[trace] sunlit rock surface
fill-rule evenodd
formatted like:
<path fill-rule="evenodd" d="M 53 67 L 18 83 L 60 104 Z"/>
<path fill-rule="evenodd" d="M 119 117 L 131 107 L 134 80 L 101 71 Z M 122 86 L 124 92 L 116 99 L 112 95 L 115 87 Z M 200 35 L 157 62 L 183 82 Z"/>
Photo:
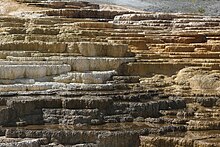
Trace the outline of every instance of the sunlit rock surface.
<path fill-rule="evenodd" d="M 20 146 L 47 147 L 51 146 L 116 147 L 178 147 L 219 146 L 220 112 L 219 88 L 220 70 L 219 64 L 220 48 L 220 18 L 216 16 L 205 16 L 197 14 L 169 13 L 154 13 L 139 11 L 118 11 L 102 10 L 99 5 L 86 2 L 62 2 L 32 1 L 26 0 L 20 2 L 27 7 L 39 8 L 39 11 L 23 11 L 15 16 L 4 15 L 0 16 L 0 137 L 0 146 Z"/>

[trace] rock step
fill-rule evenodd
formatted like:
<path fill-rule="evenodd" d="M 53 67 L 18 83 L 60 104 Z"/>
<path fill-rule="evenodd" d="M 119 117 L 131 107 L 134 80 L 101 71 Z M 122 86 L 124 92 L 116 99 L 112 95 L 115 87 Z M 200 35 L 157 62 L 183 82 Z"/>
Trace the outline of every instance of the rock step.
<path fill-rule="evenodd" d="M 167 28 L 169 27 L 159 26 L 147 26 L 133 25 L 128 25 L 127 28 L 130 29 L 135 29 L 141 31 L 141 30 L 148 31 L 161 31 L 169 29 Z"/>
<path fill-rule="evenodd" d="M 71 98 L 66 98 L 38 97 L 40 98 L 23 97 L 15 99 L 13 97 L 9 99 L 7 98 L 0 100 L 3 105 L 5 102 L 5 106 L 2 106 L 1 112 L 2 116 L 1 125 L 7 125 L 15 123 L 18 125 L 25 124 L 42 124 L 46 123 L 59 124 L 66 124 L 70 125 L 82 123 L 85 124 L 97 124 L 116 121 L 121 122 L 131 122 L 134 118 L 141 117 L 145 118 L 150 117 L 157 117 L 160 115 L 159 110 L 182 109 L 186 107 L 185 101 L 180 99 L 172 100 L 166 100 L 143 102 L 115 102 L 112 98 L 108 97 L 86 96 L 81 97 Z M 10 117 L 7 115 L 10 114 Z M 79 121 L 82 120 L 82 122 Z"/>
<path fill-rule="evenodd" d="M 3 50 L 10 51 L 37 51 L 44 52 L 61 53 L 66 51 L 67 45 L 64 43 L 60 43 L 46 42 L 48 43 L 42 42 L 3 42 L 5 43 L 0 43 L 0 50 L 5 51 Z"/>
<path fill-rule="evenodd" d="M 166 109 L 168 110 L 164 109 L 166 110 L 160 110 L 160 112 L 164 117 L 165 118 L 179 117 L 183 115 L 183 117 L 186 117 L 187 119 L 188 115 L 187 112 L 179 110 L 171 110 L 173 109 L 170 110 Z"/>
<path fill-rule="evenodd" d="M 146 119 L 139 117 L 134 121 L 140 122 L 144 122 L 154 124 L 175 124 L 182 125 L 186 125 L 189 120 L 190 119 L 182 118 L 168 117 L 152 118 L 144 118 Z"/>
<path fill-rule="evenodd" d="M 105 91 L 95 91 L 97 92 L 91 91 L 87 91 L 83 92 L 79 91 L 78 92 L 76 91 L 70 92 L 72 91 L 65 92 L 61 92 L 63 91 L 56 93 L 60 96 L 65 97 L 72 97 L 85 95 L 98 96 L 107 96 L 111 97 L 115 101 L 124 101 L 122 100 L 129 101 L 140 101 L 153 98 L 156 97 L 163 98 L 162 93 L 163 93 L 162 90 L 158 89 L 154 89 L 150 88 L 152 89 L 138 90 L 139 89 L 135 90 L 135 89 L 127 91 L 123 90 Z M 7 95 L 7 93 L 0 93 L 1 96 Z"/>
<path fill-rule="evenodd" d="M 5 105 L 4 106 L 0 106 L 0 123 L 1 125 L 9 123 L 8 122 L 8 120 L 15 118 L 14 117 L 14 115 L 10 115 L 11 113 L 9 112 L 11 112 L 10 108 Z"/>
<path fill-rule="evenodd" d="M 110 91 L 117 90 L 129 90 L 132 85 L 130 84 L 109 84 L 111 83 L 103 84 L 94 84 L 74 83 L 69 83 L 69 84 L 54 82 L 45 82 L 47 81 L 51 81 L 51 77 L 42 77 L 44 78 L 39 78 L 35 80 L 33 79 L 18 79 L 10 81 L 6 80 L 1 80 L 0 83 L 4 83 L 4 85 L 0 85 L 0 92 L 16 92 L 17 90 L 18 94 L 21 94 L 27 92 L 26 94 L 28 94 L 29 92 L 30 95 L 35 93 L 36 95 L 39 91 L 39 94 L 43 92 L 47 93 L 47 89 L 48 90 L 62 91 L 60 90 L 68 91 L 77 91 L 79 90 L 83 92 L 93 91 L 105 91 L 112 90 Z M 44 80 L 44 82 L 41 81 Z M 33 93 L 30 92 L 32 91 Z"/>
<path fill-rule="evenodd" d="M 47 66 L 48 64 L 49 66 L 56 65 L 54 66 L 58 65 L 62 65 L 65 64 L 61 61 L 49 61 L 43 60 L 39 57 L 37 58 L 33 57 L 33 59 L 37 59 L 33 61 L 31 60 L 29 61 L 27 60 L 31 58 L 26 57 L 27 59 L 26 61 L 24 60 L 25 61 L 19 60 L 14 61 L 0 60 L 0 65 L 2 66 L 6 65 L 4 66 L 10 66 L 10 65 L 14 66 L 16 65 L 27 66 L 25 65 L 29 66 L 33 65 L 33 66 L 37 65 L 35 66 L 43 65 Z M 10 58 L 14 59 L 15 57 L 13 58 L 12 56 L 8 57 L 10 56 L 6 57 L 9 58 L 10 60 Z M 24 59 L 23 57 L 19 57 L 20 59 Z"/>
<path fill-rule="evenodd" d="M 25 23 L 28 19 L 23 18 L 19 17 L 9 16 L 0 16 L 1 23 L 2 22 L 14 22 L 21 23 Z"/>
<path fill-rule="evenodd" d="M 33 54 L 31 53 L 37 53 L 37 50 L 36 52 L 34 51 L 0 51 L 0 58 L 2 59 L 6 59 L 7 56 L 20 57 L 25 57 L 23 56 L 27 57 L 29 57 Z"/>
<path fill-rule="evenodd" d="M 65 88 L 63 88 L 69 91 L 79 91 L 77 90 L 86 91 L 101 91 L 114 90 L 116 89 L 114 85 L 112 84 L 91 84 L 75 83 L 69 83 L 71 84 L 67 84 Z"/>
<path fill-rule="evenodd" d="M 24 41 L 29 42 L 33 42 L 31 41 L 37 42 L 35 41 L 50 42 L 63 42 L 65 39 L 65 42 L 80 41 L 80 37 L 77 38 L 77 37 L 72 36 L 71 40 L 70 38 L 66 38 L 69 36 L 62 36 L 60 35 L 59 37 L 54 35 L 44 35 L 36 34 L 32 35 L 31 33 L 31 35 L 25 34 L 26 35 L 22 36 Z M 18 41 L 23 39 L 17 38 L 19 39 L 15 38 L 14 41 Z"/>
<path fill-rule="evenodd" d="M 158 23 L 152 22 L 154 23 L 146 22 L 148 23 L 144 22 L 144 24 L 142 21 L 141 23 L 137 23 L 145 26 L 156 26 L 169 27 L 172 25 L 169 21 L 169 23 Z"/>
<path fill-rule="evenodd" d="M 108 79 L 109 81 L 112 76 L 117 74 L 117 72 L 115 71 L 92 71 L 90 72 L 82 72 L 84 73 L 76 72 L 71 72 L 73 73 L 68 72 L 67 74 L 62 74 L 58 76 L 53 78 L 55 82 L 64 83 L 76 83 L 93 84 L 103 84 L 107 82 Z"/>
<path fill-rule="evenodd" d="M 219 53 L 199 53 L 193 52 L 195 53 L 189 53 L 175 54 L 170 54 L 169 57 L 172 58 L 180 58 L 180 56 L 183 56 L 183 58 L 190 58 L 197 59 L 201 58 L 202 60 L 203 58 L 207 59 L 205 58 L 210 59 L 214 59 L 212 58 L 217 59 L 218 59 L 219 55 Z"/>
<path fill-rule="evenodd" d="M 186 18 L 174 19 L 176 23 L 177 22 L 182 23 L 197 22 L 220 22 L 220 19 L 218 18 L 213 18 L 205 16 L 205 17 L 201 19 L 200 17 L 200 19 L 194 18 L 192 19 Z"/>
<path fill-rule="evenodd" d="M 145 37 L 145 34 L 141 32 L 140 33 L 128 32 L 120 30 L 121 31 L 113 30 L 111 33 L 112 38 L 113 36 L 117 37 L 121 36 L 119 37 L 127 37 L 125 38 L 130 37 Z M 109 30 L 108 32 L 110 33 Z"/>
<path fill-rule="evenodd" d="M 164 51 L 167 52 L 194 52 L 194 50 L 195 48 L 191 46 L 186 47 L 188 46 L 166 46 Z"/>
<path fill-rule="evenodd" d="M 127 64 L 123 64 L 123 65 L 120 69 L 119 73 L 122 73 L 123 75 L 136 76 L 141 76 L 146 77 L 151 76 L 154 74 L 155 74 L 174 75 L 175 73 L 181 69 L 182 69 L 187 66 L 198 66 L 202 64 L 194 63 L 196 64 L 188 63 L 181 63 L 181 62 L 177 64 L 177 63 L 168 63 L 152 62 L 149 63 L 145 62 L 131 62 Z"/>
<path fill-rule="evenodd" d="M 172 63 L 175 62 L 177 64 L 191 64 L 193 66 L 197 66 L 202 68 L 203 66 L 204 68 L 217 69 L 215 70 L 219 69 L 218 62 L 219 64 L 220 60 L 219 59 L 215 59 L 207 58 L 209 59 L 205 58 L 204 59 L 188 58 L 175 58 L 171 59 L 167 58 L 164 58 L 159 60 L 155 59 L 151 59 L 147 60 L 148 59 L 141 59 L 136 61 L 139 62 L 144 62 L 149 64 L 153 63 L 162 64 Z"/>
<path fill-rule="evenodd" d="M 188 130 L 192 131 L 196 131 L 211 130 L 219 130 L 220 126 L 220 121 L 216 120 L 190 120 L 188 123 Z"/>
<path fill-rule="evenodd" d="M 113 102 L 111 98 L 105 97 L 86 96 L 84 96 L 80 98 L 67 98 L 63 100 L 63 108 L 70 109 L 84 109 L 88 108 L 92 109 L 97 108 L 103 111 L 107 111 L 108 108 L 112 106 Z"/>
<path fill-rule="evenodd" d="M 21 23 L 7 22 L 0 22 L 0 27 L 24 27 L 25 24 Z"/>
<path fill-rule="evenodd" d="M 129 114 L 119 114 L 121 115 L 116 115 L 104 116 L 103 121 L 106 123 L 122 123 L 129 122 L 133 122 L 134 118 Z"/>
<path fill-rule="evenodd" d="M 99 36 L 100 37 L 110 36 L 112 34 L 106 30 L 96 30 L 80 29 L 76 29 L 78 30 L 71 28 L 68 27 L 70 26 L 64 26 L 61 32 L 60 33 L 60 37 L 74 37 L 71 35 L 75 35 L 77 36 L 75 37 L 80 39 L 81 37 L 85 38 L 86 37 L 90 38 L 94 38 Z"/>
<path fill-rule="evenodd" d="M 56 57 L 58 56 L 50 57 L 17 57 L 7 56 L 8 60 L 13 61 L 13 62 L 8 62 L 11 63 L 12 65 L 15 60 L 16 61 L 19 61 L 21 64 L 24 60 L 24 63 L 30 63 L 35 62 L 35 60 L 39 62 L 42 61 L 46 61 L 50 63 L 50 62 L 52 63 L 57 61 L 63 63 L 63 64 L 67 64 L 71 66 L 71 70 L 74 71 L 78 71 L 82 72 L 89 71 L 105 71 L 116 70 L 124 63 L 131 62 L 135 61 L 135 58 L 129 57 L 122 58 L 104 57 Z M 5 61 L 1 63 L 8 63 L 7 61 Z M 15 62 L 15 63 L 19 63 L 17 62 Z"/>
<path fill-rule="evenodd" d="M 168 147 L 180 145 L 181 146 L 193 147 L 193 140 L 185 138 L 177 137 L 155 137 L 141 136 L 140 139 L 141 144 L 140 147 L 160 147 L 158 146 Z"/>
<path fill-rule="evenodd" d="M 150 117 L 156 117 L 160 116 L 160 110 L 178 109 L 181 109 L 186 107 L 185 101 L 180 99 L 178 100 L 165 100 L 153 101 L 153 100 L 145 102 L 114 102 L 114 103 L 113 107 L 115 111 L 114 110 L 113 114 L 129 114 L 135 118 L 137 117 L 141 117 L 145 118 Z"/>
<path fill-rule="evenodd" d="M 85 97 L 63 99 L 47 97 L 39 98 L 30 98 L 26 97 L 18 99 L 11 99 L 6 102 L 7 108 L 5 105 L 1 110 L 2 120 L 0 120 L 1 125 L 10 125 L 14 123 L 17 125 L 26 125 L 30 124 L 35 125 L 47 123 L 54 124 L 63 124 L 67 125 L 80 124 L 99 124 L 103 123 L 103 115 L 109 111 L 112 104 L 112 99 L 105 97 L 97 97 L 87 96 L 89 97 L 83 96 Z M 10 113 L 10 118 L 9 116 Z"/>
<path fill-rule="evenodd" d="M 115 93 L 111 93 L 114 95 L 109 95 L 114 101 L 119 102 L 117 101 L 121 102 L 119 101 L 128 102 L 146 102 L 152 100 L 157 99 L 161 96 L 160 95 L 159 96 L 160 92 L 144 92 L 138 91 L 140 92 L 124 93 L 119 92 L 114 94 Z"/>
<path fill-rule="evenodd" d="M 203 26 L 208 27 L 214 27 L 219 26 L 219 22 L 190 22 L 188 23 L 175 23 L 173 26 L 176 28 L 180 28 L 193 27 L 197 27 L 195 26 L 201 27 L 205 27 Z"/>
<path fill-rule="evenodd" d="M 0 143 L 1 141 L 0 145 L 1 147 L 5 147 L 20 146 L 24 147 L 33 146 L 38 146 L 45 145 L 49 143 L 48 140 L 49 139 L 43 138 L 36 138 L 38 139 L 32 138 L 23 138 L 25 139 L 17 138 L 10 138 L 0 137 Z"/>
<path fill-rule="evenodd" d="M 63 26 L 67 26 L 72 25 L 69 23 L 80 22 L 96 22 L 98 21 L 94 19 L 84 18 L 67 18 L 61 17 L 57 16 L 59 17 L 42 17 L 34 18 L 30 19 L 30 23 L 37 25 L 37 26 L 42 25 L 47 26 L 45 25 L 50 26 L 59 25 Z"/>
<path fill-rule="evenodd" d="M 146 35 L 142 37 L 128 37 L 121 35 L 119 37 L 119 35 L 115 37 L 108 37 L 110 41 L 111 40 L 123 40 L 123 39 L 128 41 L 131 40 L 131 41 L 134 40 L 140 40 L 145 41 L 145 43 L 149 46 L 152 44 L 158 44 L 165 43 L 164 41 L 159 38 L 162 38 L 158 35 L 149 35 L 151 34 L 147 35 L 146 37 Z"/>
<path fill-rule="evenodd" d="M 159 136 L 140 136 L 141 147 L 146 147 L 150 146 L 155 147 L 162 146 L 160 145 L 167 147 L 174 146 L 178 146 L 191 147 L 196 147 L 201 146 L 201 145 L 206 147 L 213 146 L 219 146 L 219 131 L 213 132 L 215 131 L 210 132 L 200 131 L 189 131 L 189 132 L 182 134 L 177 135 L 171 134 L 163 136 L 157 137 Z"/>
<path fill-rule="evenodd" d="M 9 35 L 13 35 L 16 36 L 14 35 L 20 36 L 16 38 L 19 40 L 20 38 L 20 40 L 24 40 L 26 33 L 26 28 L 24 27 L 3 27 L 1 31 L 1 37 L 3 37 L 7 38 L 5 37 L 10 38 L 4 35 L 5 34 Z"/>
<path fill-rule="evenodd" d="M 131 33 L 142 34 L 144 33 L 145 35 L 145 32 L 139 30 L 131 29 L 124 29 L 126 28 L 122 29 L 118 28 L 119 29 L 109 30 L 105 30 L 106 33 Z M 115 36 L 114 34 L 112 35 Z"/>
<path fill-rule="evenodd" d="M 18 79 L 23 78 L 42 78 L 46 76 L 50 76 L 59 74 L 66 73 L 70 71 L 71 71 L 71 69 L 70 65 L 0 65 L 0 75 L 1 79 L 10 80 Z"/>
<path fill-rule="evenodd" d="M 7 60 L 5 61 L 0 62 L 3 64 L 8 62 L 7 61 L 8 59 L 9 63 L 11 62 L 13 65 L 13 63 L 16 64 L 20 62 L 21 63 L 32 63 L 36 62 L 36 61 L 40 63 L 40 62 L 45 61 L 43 62 L 53 63 L 54 60 L 56 60 L 61 63 L 63 63 L 62 61 L 58 61 L 59 54 L 57 53 L 36 53 L 38 54 L 32 53 L 32 56 L 30 57 L 24 57 L 8 56 L 6 58 Z M 47 55 L 45 56 L 39 56 L 41 55 Z M 51 61 L 47 62 L 49 61 L 47 60 L 53 60 Z"/>
<path fill-rule="evenodd" d="M 102 22 L 76 22 L 75 24 L 74 22 L 74 27 L 79 28 L 77 27 L 81 28 L 85 28 L 93 30 L 94 29 L 105 29 L 103 30 L 108 29 L 113 29 L 114 25 L 112 23 Z"/>
<path fill-rule="evenodd" d="M 34 60 L 35 58 L 33 57 L 45 57 L 56 56 L 67 57 L 71 57 L 69 56 L 73 57 L 80 56 L 82 55 L 78 53 L 42 53 L 38 52 L 34 53 L 36 52 L 31 52 L 31 58 L 32 56 Z M 10 59 L 11 58 L 12 58 L 13 61 L 13 58 L 14 57 L 17 57 L 15 56 L 11 57 L 9 57 L 7 58 L 10 58 L 7 60 L 11 60 Z M 40 59 L 35 59 L 38 60 Z"/>
<path fill-rule="evenodd" d="M 78 144 L 72 146 L 74 147 L 98 147 L 98 145 L 93 143 L 81 143 L 83 144 Z M 67 145 L 67 147 L 68 147 L 68 146 Z"/>
<path fill-rule="evenodd" d="M 24 84 L 16 84 L 16 83 L 5 85 L 0 85 L 0 91 L 3 92 L 19 92 L 24 91 L 22 92 L 29 91 L 44 91 L 52 89 L 63 89 L 61 88 L 65 89 L 65 85 L 61 84 L 62 83 L 48 82 L 36 82 L 32 80 L 30 81 L 18 81 L 21 83 L 26 83 Z M 5 80 L 4 83 L 6 83 Z"/>
<path fill-rule="evenodd" d="M 195 34 L 194 36 L 192 35 L 187 36 L 173 35 L 163 34 L 165 35 L 159 34 L 161 35 L 155 35 L 140 37 L 125 37 L 124 39 L 129 40 L 145 40 L 146 45 L 147 44 L 151 44 L 149 43 L 153 44 L 158 43 L 158 44 L 163 43 L 205 43 L 207 40 L 205 35 L 203 34 Z M 117 36 L 115 37 L 108 37 L 110 41 L 111 40 L 123 40 L 123 37 L 124 36 Z"/>
<path fill-rule="evenodd" d="M 42 27 L 35 27 L 27 28 L 26 30 L 26 34 L 31 34 L 46 35 L 58 35 L 60 31 L 60 29 L 58 28 L 53 28 L 55 27 L 51 28 L 47 27 L 49 26 L 44 27 L 40 26 Z"/>
<path fill-rule="evenodd" d="M 79 44 L 79 49 L 80 53 L 84 56 L 90 56 L 97 57 L 101 56 L 101 57 L 105 56 L 116 57 L 125 57 L 127 53 L 128 49 L 128 46 L 126 45 L 112 44 L 104 43 L 100 43 L 82 42 L 80 43 Z"/>
<path fill-rule="evenodd" d="M 78 124 L 95 125 L 102 124 L 103 122 L 103 117 L 101 113 L 100 113 L 98 109 L 81 109 L 77 110 L 63 109 L 42 109 L 43 113 L 43 119 L 44 123 L 51 124 L 69 125 L 80 125 Z"/>
<path fill-rule="evenodd" d="M 129 146 L 138 147 L 139 145 L 138 132 L 124 131 L 89 131 L 59 130 L 46 130 L 48 129 L 40 130 L 34 130 L 14 129 L 9 129 L 7 130 L 6 131 L 6 137 L 9 138 L 42 138 L 42 137 L 46 138 L 50 141 L 52 142 L 56 139 L 56 143 L 60 144 L 69 145 L 75 145 L 81 143 L 85 144 L 86 143 L 92 143 L 90 142 L 97 144 L 98 146 L 113 147 L 111 146 L 118 147 L 125 147 Z"/>
<path fill-rule="evenodd" d="M 195 144 L 195 146 L 199 146 L 204 145 L 208 147 L 209 146 L 220 146 L 220 142 L 218 137 L 214 138 L 210 137 L 210 139 L 208 138 L 204 140 L 197 141 L 193 144 Z"/>
<path fill-rule="evenodd" d="M 46 96 L 32 98 L 27 96 L 24 96 L 15 100 L 14 97 L 10 98 L 1 99 L 1 103 L 5 103 L 8 107 L 12 107 L 19 111 L 20 108 L 18 107 L 22 107 L 26 112 L 24 113 L 28 113 L 28 110 L 29 108 L 30 110 L 29 112 L 31 112 L 31 110 L 36 108 L 38 109 L 45 108 L 51 108 L 49 109 L 56 108 L 75 109 L 93 109 L 97 108 L 105 110 L 106 109 L 111 105 L 112 105 L 112 99 L 108 97 L 100 96 L 86 96 L 71 98 L 66 98 L 62 97 L 54 98 L 50 96 L 46 97 Z M 6 107 L 2 106 L 2 110 L 3 109 Z M 5 101 L 6 99 L 6 103 Z"/>
<path fill-rule="evenodd" d="M 201 118 L 206 117 L 207 118 L 214 119 L 220 116 L 219 114 L 220 110 L 220 109 L 217 109 L 213 108 L 213 110 L 211 110 L 209 109 L 204 112 L 196 112 L 195 115 L 196 118 Z"/>
<path fill-rule="evenodd" d="M 112 82 L 115 83 L 138 83 L 141 81 L 139 79 L 141 78 L 138 76 L 123 76 L 113 75 L 112 80 L 113 81 L 108 81 L 112 83 Z"/>
<path fill-rule="evenodd" d="M 216 52 L 216 53 L 211 52 L 209 53 L 205 53 L 193 52 L 189 53 L 185 52 L 184 53 L 176 54 L 173 52 L 171 54 L 171 51 L 169 55 L 165 53 L 159 55 L 155 54 L 138 54 L 137 58 L 141 61 L 147 61 L 149 60 L 146 60 L 150 58 L 151 60 L 154 59 L 153 61 L 155 62 L 158 61 L 158 62 L 162 60 L 161 59 L 165 59 L 167 60 L 174 59 L 181 59 L 183 58 L 184 60 L 188 58 L 190 60 L 194 60 L 192 61 L 199 59 L 210 59 L 210 61 L 214 61 L 212 60 L 218 61 L 219 56 L 220 54 Z M 160 58 L 160 60 L 158 59 L 159 58 Z M 207 61 L 209 60 L 204 60 Z"/>
<path fill-rule="evenodd" d="M 125 13 L 125 12 L 116 11 L 111 11 L 95 10 L 85 10 L 69 9 L 55 9 L 51 10 L 42 11 L 39 13 L 43 13 L 47 15 L 48 16 L 61 16 L 69 18 L 88 18 L 105 19 L 112 19 L 117 15 L 119 15 Z M 126 12 L 127 13 L 133 13 L 131 12 Z"/>
<path fill-rule="evenodd" d="M 119 68 L 121 64 L 129 62 L 135 61 L 135 58 L 119 58 L 101 57 L 66 57 L 62 57 L 58 59 L 55 58 L 55 60 L 63 61 L 65 63 L 71 65 L 73 71 L 104 71 L 115 70 Z M 53 58 L 49 58 L 48 61 L 54 61 L 54 59 Z"/>
<path fill-rule="evenodd" d="M 136 50 L 148 50 L 148 46 L 146 45 L 147 43 L 147 41 L 143 40 L 123 40 L 125 39 L 121 40 L 110 40 L 109 38 L 108 42 L 110 43 L 121 44 L 128 44 L 129 48 Z"/>
<path fill-rule="evenodd" d="M 21 1 L 27 3 L 27 5 L 32 5 L 40 7 L 46 7 L 56 9 L 68 8 L 77 9 L 84 9 L 82 8 L 91 9 L 99 9 L 99 5 L 95 4 L 92 4 L 88 2 L 61 2 L 55 1 L 51 2 L 43 1 L 40 2 L 36 1 L 36 4 L 34 1 L 26 0 L 18 0 L 16 1 Z"/>
<path fill-rule="evenodd" d="M 177 14 L 173 13 L 174 14 L 170 13 L 163 13 L 157 12 L 159 13 L 150 13 L 134 14 L 128 14 L 118 15 L 118 16 L 114 18 L 114 22 L 117 23 L 117 21 L 135 21 L 152 20 L 172 20 L 176 18 L 191 18 L 195 19 L 198 18 L 202 18 L 199 16 L 195 16 L 197 15 L 192 16 L 184 14 L 179 14 L 181 15 Z"/>

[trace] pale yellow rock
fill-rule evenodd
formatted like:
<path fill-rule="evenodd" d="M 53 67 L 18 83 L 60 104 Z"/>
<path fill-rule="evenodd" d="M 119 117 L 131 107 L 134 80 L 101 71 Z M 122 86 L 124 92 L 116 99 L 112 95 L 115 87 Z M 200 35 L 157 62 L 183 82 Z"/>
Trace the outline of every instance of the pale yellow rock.
<path fill-rule="evenodd" d="M 71 69 L 70 65 L 0 65 L 0 78 L 3 79 L 7 79 L 12 80 L 20 78 L 41 78 L 46 76 L 50 76 L 60 74 L 66 73 L 70 71 L 71 71 Z"/>
<path fill-rule="evenodd" d="M 128 47 L 127 45 L 119 44 L 102 43 L 98 42 L 80 42 L 79 45 L 79 49 L 80 53 L 84 56 L 97 57 L 107 56 L 112 57 L 122 57 L 126 56 L 127 50 L 128 52 Z"/>
<path fill-rule="evenodd" d="M 3 42 L 5 43 L 0 43 L 0 50 L 13 51 L 38 51 L 42 52 L 61 53 L 66 51 L 67 46 L 68 45 L 64 43 L 60 43 L 56 42 L 57 43 L 51 42 Z"/>
<path fill-rule="evenodd" d="M 202 68 L 195 67 L 187 67 L 189 68 L 184 68 L 178 72 L 177 76 L 175 80 L 178 84 L 184 85 L 188 85 L 189 84 L 188 80 L 194 76 L 199 74 L 200 75 L 205 73 L 206 72 L 201 69 Z M 208 71 L 208 68 L 207 69 Z"/>
<path fill-rule="evenodd" d="M 119 58 L 101 57 L 63 57 L 58 59 L 61 61 L 62 61 L 67 64 L 71 65 L 72 69 L 72 71 L 78 71 L 82 72 L 89 71 L 103 71 L 116 70 L 120 67 L 119 66 L 123 64 L 123 63 L 132 62 L 136 59 L 132 58 Z M 50 58 L 49 61 L 54 59 Z"/>
<path fill-rule="evenodd" d="M 65 87 L 65 85 L 60 83 L 50 82 L 37 82 L 33 84 L 20 84 L 4 85 L 0 85 L 0 92 L 4 92 L 17 91 L 42 91 L 52 89 L 61 89 Z"/>
<path fill-rule="evenodd" d="M 194 52 L 194 49 L 196 49 L 192 46 L 166 46 L 165 48 L 165 52 Z"/>
<path fill-rule="evenodd" d="M 109 28 L 113 28 L 113 24 L 105 22 L 77 22 L 73 25 L 76 27 L 87 28 L 103 28 L 104 29 Z"/>
<path fill-rule="evenodd" d="M 220 89 L 220 80 L 219 82 L 220 76 L 220 71 L 215 70 L 211 70 L 208 68 L 202 68 L 188 67 L 190 68 L 185 68 L 179 71 L 175 80 L 178 83 L 176 84 L 184 85 L 188 85 L 193 90 L 216 90 Z"/>

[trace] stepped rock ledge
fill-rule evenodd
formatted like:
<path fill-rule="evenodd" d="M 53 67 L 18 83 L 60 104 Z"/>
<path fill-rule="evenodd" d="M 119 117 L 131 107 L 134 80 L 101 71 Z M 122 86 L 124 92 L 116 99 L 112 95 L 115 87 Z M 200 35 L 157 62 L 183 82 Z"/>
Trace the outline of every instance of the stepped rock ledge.
<path fill-rule="evenodd" d="M 0 147 L 112 147 L 220 147 L 220 141 L 220 26 L 220 16 L 208 16 L 197 13 L 170 13 L 139 11 L 139 10 L 112 5 L 94 4 L 89 2 L 73 1 L 39 0 L 20 0 L 7 2 L 3 0 L 0 4 L 6 4 L 0 8 Z"/>

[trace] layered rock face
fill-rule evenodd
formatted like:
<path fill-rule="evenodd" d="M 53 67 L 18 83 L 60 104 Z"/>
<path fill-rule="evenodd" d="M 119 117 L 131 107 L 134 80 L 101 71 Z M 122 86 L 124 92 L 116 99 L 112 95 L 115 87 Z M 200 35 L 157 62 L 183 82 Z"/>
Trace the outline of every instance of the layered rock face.
<path fill-rule="evenodd" d="M 212 146 L 220 146 L 219 137 L 220 124 L 219 119 L 219 73 L 220 21 L 220 17 L 210 17 L 192 14 L 177 14 L 134 12 L 100 11 L 98 5 L 84 2 L 62 2 L 32 1 L 27 0 L 19 2 L 25 2 L 29 5 L 48 8 L 48 10 L 36 12 L 21 12 L 22 17 L 8 16 L 0 16 L 0 124 L 0 146 L 40 146 L 44 147 L 57 146 L 93 147 L 129 147 L 133 146 L 154 147 L 166 146 L 170 147 L 183 146 L 187 147 Z"/>

